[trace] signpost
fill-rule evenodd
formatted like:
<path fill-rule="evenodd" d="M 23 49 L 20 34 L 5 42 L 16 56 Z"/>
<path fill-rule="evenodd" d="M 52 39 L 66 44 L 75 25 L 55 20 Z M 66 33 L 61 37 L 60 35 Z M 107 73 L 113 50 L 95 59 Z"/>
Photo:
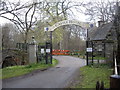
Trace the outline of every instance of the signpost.
<path fill-rule="evenodd" d="M 41 48 L 41 54 L 44 54 L 44 48 Z"/>
<path fill-rule="evenodd" d="M 46 42 L 46 64 L 50 63 L 51 65 L 52 63 L 52 46 L 51 42 Z"/>
<path fill-rule="evenodd" d="M 49 47 L 49 49 L 46 48 L 46 57 L 48 57 L 48 54 L 50 54 L 50 62 L 52 65 L 52 31 L 50 31 L 50 43 L 48 43 L 50 44 L 46 43 L 46 47 Z M 45 32 L 50 30 L 50 27 L 44 27 L 44 30 Z M 48 61 L 46 59 L 46 63 L 48 63 Z M 45 58 L 47 59 L 49 58 Z"/>
<path fill-rule="evenodd" d="M 44 27 L 44 31 L 48 31 L 50 29 L 48 27 Z"/>
<path fill-rule="evenodd" d="M 91 53 L 92 55 L 92 65 L 93 63 L 93 48 L 89 47 L 91 48 L 86 48 L 87 56 L 87 66 L 88 64 L 88 59 L 89 55 L 87 54 Z"/>
<path fill-rule="evenodd" d="M 92 52 L 94 50 L 91 48 L 87 48 L 86 51 L 88 52 Z"/>
<path fill-rule="evenodd" d="M 49 53 L 50 53 L 50 49 L 46 49 L 46 52 Z"/>

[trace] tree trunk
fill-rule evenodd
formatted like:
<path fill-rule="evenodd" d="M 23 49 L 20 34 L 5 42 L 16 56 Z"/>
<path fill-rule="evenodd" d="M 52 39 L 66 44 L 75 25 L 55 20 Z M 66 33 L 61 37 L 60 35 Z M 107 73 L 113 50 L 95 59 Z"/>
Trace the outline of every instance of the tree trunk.
<path fill-rule="evenodd" d="M 25 32 L 24 44 L 25 43 L 27 43 L 28 32 Z"/>
<path fill-rule="evenodd" d="M 26 53 L 25 46 L 23 49 L 22 59 L 21 64 L 24 65 L 25 65 L 26 60 L 25 59 L 26 55 L 25 57 Z M 25 33 L 24 44 L 28 44 L 27 43 L 28 32 L 26 31 Z"/>

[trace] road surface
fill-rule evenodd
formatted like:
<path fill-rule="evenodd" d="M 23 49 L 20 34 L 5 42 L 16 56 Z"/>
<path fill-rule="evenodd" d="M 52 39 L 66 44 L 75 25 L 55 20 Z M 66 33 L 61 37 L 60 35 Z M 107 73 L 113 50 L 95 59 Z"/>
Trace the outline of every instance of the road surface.
<path fill-rule="evenodd" d="M 78 72 L 79 68 L 85 65 L 85 60 L 69 56 L 54 56 L 54 59 L 55 57 L 58 61 L 59 59 L 59 64 L 56 66 L 52 68 L 50 68 L 47 70 L 36 73 L 33 75 L 26 77 L 22 78 L 18 78 L 11 80 L 13 79 L 8 80 L 10 79 L 6 80 L 3 80 L 3 88 L 63 88 L 67 86 L 68 84 L 69 86 L 69 82 L 75 77 L 77 72 Z"/>

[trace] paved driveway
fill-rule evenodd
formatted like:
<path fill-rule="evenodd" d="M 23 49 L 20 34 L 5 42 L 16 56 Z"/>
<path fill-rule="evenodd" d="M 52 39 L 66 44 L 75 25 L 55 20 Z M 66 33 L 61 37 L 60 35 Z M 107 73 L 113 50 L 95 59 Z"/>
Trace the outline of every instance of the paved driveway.
<path fill-rule="evenodd" d="M 63 88 L 67 86 L 68 84 L 69 86 L 69 83 L 76 75 L 79 70 L 79 68 L 85 65 L 85 60 L 69 56 L 54 56 L 54 59 L 55 57 L 58 61 L 59 59 L 59 64 L 57 66 L 44 71 L 36 73 L 30 76 L 22 78 L 18 78 L 11 80 L 13 79 L 7 80 L 3 80 L 3 88 Z"/>

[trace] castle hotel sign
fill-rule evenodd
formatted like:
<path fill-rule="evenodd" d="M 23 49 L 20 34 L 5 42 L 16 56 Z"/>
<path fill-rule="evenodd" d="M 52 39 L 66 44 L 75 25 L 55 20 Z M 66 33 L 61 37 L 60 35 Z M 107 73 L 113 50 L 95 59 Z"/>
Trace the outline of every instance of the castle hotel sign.
<path fill-rule="evenodd" d="M 86 28 L 90 25 L 87 23 L 74 20 L 63 20 L 65 21 L 61 21 L 54 24 L 53 26 L 49 27 L 50 28 L 46 31 L 53 31 L 57 28 L 61 26 L 68 25 L 72 24 L 80 26 L 85 29 Z"/>

